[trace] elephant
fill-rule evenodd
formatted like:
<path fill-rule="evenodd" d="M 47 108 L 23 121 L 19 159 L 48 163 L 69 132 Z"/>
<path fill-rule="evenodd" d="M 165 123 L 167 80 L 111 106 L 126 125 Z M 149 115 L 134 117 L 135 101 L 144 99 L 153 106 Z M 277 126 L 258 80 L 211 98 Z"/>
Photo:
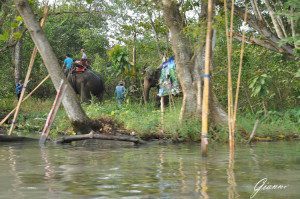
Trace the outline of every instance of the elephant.
<path fill-rule="evenodd" d="M 159 81 L 161 74 L 161 67 L 154 69 L 150 67 L 148 67 L 143 70 L 144 81 L 143 96 L 145 104 L 149 102 L 149 94 L 152 87 L 155 87 L 157 90 L 158 92 L 159 88 Z M 156 104 L 156 108 L 160 106 L 160 98 L 157 94 L 155 100 Z M 167 97 L 164 97 L 164 103 L 165 107 L 168 103 L 169 101 L 169 96 L 165 96 Z"/>
<path fill-rule="evenodd" d="M 93 71 L 89 69 L 87 69 L 83 72 L 79 73 L 74 72 L 69 74 L 67 78 L 74 90 L 76 94 L 79 94 L 81 102 L 86 102 L 90 100 L 92 95 L 96 96 L 99 100 L 101 100 L 103 96 L 105 89 L 104 81 L 103 80 L 100 75 Z"/>
<path fill-rule="evenodd" d="M 168 59 L 168 60 L 163 62 L 161 66 L 155 69 L 147 68 L 144 71 L 144 91 L 143 93 L 144 97 L 144 101 L 146 104 L 149 100 L 149 92 L 152 86 L 153 87 L 157 87 L 158 91 L 157 101 L 159 101 L 160 97 L 158 96 L 164 96 L 164 103 L 166 106 L 166 100 L 168 103 L 168 97 L 172 95 L 176 95 L 180 93 L 179 83 L 177 77 L 175 68 L 176 68 L 175 60 L 173 56 Z"/>
<path fill-rule="evenodd" d="M 150 90 L 152 87 L 156 87 L 158 91 L 159 87 L 159 80 L 161 73 L 161 72 L 160 68 L 152 69 L 154 68 L 148 67 L 146 68 L 145 68 L 143 72 L 144 80 L 144 86 L 143 91 L 144 103 L 147 104 L 145 103 L 149 102 L 149 94 Z"/>

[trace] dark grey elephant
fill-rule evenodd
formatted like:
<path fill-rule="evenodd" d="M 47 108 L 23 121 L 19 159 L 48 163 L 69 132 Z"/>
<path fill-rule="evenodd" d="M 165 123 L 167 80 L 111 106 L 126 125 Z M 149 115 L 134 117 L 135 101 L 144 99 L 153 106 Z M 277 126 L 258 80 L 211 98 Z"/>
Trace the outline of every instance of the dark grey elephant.
<path fill-rule="evenodd" d="M 160 68 L 154 69 L 150 67 L 146 67 L 148 68 L 145 68 L 143 73 L 144 79 L 144 86 L 143 91 L 144 103 L 150 102 L 149 101 L 149 94 L 150 90 L 152 87 L 156 87 L 158 91 L 159 87 L 159 80 L 161 72 Z"/>
<path fill-rule="evenodd" d="M 152 87 L 154 87 L 157 89 L 157 93 L 159 89 L 159 80 L 161 73 L 161 67 L 154 69 L 150 67 L 145 68 L 143 73 L 144 79 L 144 83 L 143 94 L 144 102 L 145 104 L 149 102 L 149 94 Z M 156 96 L 156 106 L 159 107 L 160 105 L 160 98 L 157 94 Z M 167 96 L 165 97 L 164 98 L 164 104 L 167 105 L 169 101 L 169 97 Z"/>
<path fill-rule="evenodd" d="M 103 80 L 100 75 L 93 71 L 87 68 L 84 72 L 80 73 L 70 73 L 67 78 L 76 93 L 80 95 L 81 102 L 86 102 L 90 100 L 92 95 L 96 96 L 99 100 L 101 100 L 103 96 L 105 89 L 104 81 Z"/>

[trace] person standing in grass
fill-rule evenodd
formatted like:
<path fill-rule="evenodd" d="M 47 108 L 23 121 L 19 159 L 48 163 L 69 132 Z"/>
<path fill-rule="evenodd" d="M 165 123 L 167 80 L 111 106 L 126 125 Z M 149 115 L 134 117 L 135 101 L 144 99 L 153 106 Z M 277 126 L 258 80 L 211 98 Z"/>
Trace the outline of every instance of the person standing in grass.
<path fill-rule="evenodd" d="M 123 102 L 125 98 L 125 94 L 126 90 L 124 84 L 123 80 L 122 82 L 121 80 L 117 86 L 116 85 L 115 92 L 115 96 L 119 107 L 121 107 Z"/>
<path fill-rule="evenodd" d="M 16 85 L 16 91 L 17 99 L 19 100 L 22 90 L 23 86 L 21 79 Z"/>

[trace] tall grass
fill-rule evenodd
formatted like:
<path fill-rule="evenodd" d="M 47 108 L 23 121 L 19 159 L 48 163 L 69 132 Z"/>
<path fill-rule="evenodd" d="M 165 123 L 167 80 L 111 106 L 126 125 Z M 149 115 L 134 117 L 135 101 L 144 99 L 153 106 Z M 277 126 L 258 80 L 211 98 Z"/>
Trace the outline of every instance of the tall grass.
<path fill-rule="evenodd" d="M 174 106 L 167 106 L 164 114 L 163 123 L 161 121 L 161 116 L 160 109 L 156 107 L 152 103 L 145 105 L 127 100 L 120 109 L 114 100 L 107 100 L 100 103 L 93 98 L 90 104 L 83 104 L 83 107 L 89 117 L 93 119 L 106 118 L 113 119 L 119 126 L 128 130 L 143 138 L 151 137 L 168 138 L 179 141 L 184 140 L 198 141 L 200 139 L 201 123 L 196 119 L 191 119 L 182 123 L 178 121 L 181 107 L 181 101 L 177 100 Z M 300 108 L 296 108 L 282 112 L 271 112 L 265 117 L 248 113 L 240 114 L 237 120 L 238 130 L 245 132 L 250 133 L 257 118 L 260 120 L 256 135 L 263 137 L 284 137 L 291 134 L 295 134 L 300 136 Z M 25 132 L 36 133 L 41 131 L 43 127 L 48 114 L 52 106 L 53 100 L 46 100 L 30 99 L 23 103 L 18 120 L 19 131 Z M 67 134 L 75 134 L 71 126 L 68 118 L 62 106 L 57 115 L 54 123 L 51 129 L 51 134 L 55 136 L 62 133 Z M 209 137 L 213 140 L 224 142 L 228 142 L 228 136 L 227 127 L 221 128 L 210 128 Z M 0 100 L 1 110 L 10 111 L 18 102 L 14 99 L 8 99 L 6 100 Z M 236 138 L 239 141 L 244 139 L 239 132 Z"/>

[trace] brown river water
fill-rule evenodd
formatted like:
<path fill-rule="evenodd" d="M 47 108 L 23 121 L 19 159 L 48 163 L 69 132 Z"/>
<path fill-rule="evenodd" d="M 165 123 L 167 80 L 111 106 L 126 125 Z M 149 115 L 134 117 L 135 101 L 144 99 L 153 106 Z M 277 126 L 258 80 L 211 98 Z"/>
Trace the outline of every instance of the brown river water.
<path fill-rule="evenodd" d="M 137 147 L 127 143 L 108 141 L 83 141 L 75 144 L 65 145 L 48 144 L 42 148 L 36 142 L 20 143 L 0 143 L 0 198 L 28 198 L 32 199 L 51 198 L 126 198 L 130 199 L 141 198 L 190 198 L 231 199 L 235 198 L 280 199 L 300 199 L 300 142 L 293 142 L 259 143 L 252 145 L 237 145 L 234 154 L 230 154 L 227 145 L 214 143 L 209 145 L 209 153 L 207 158 L 202 158 L 199 144 L 162 145 L 151 143 Z"/>

